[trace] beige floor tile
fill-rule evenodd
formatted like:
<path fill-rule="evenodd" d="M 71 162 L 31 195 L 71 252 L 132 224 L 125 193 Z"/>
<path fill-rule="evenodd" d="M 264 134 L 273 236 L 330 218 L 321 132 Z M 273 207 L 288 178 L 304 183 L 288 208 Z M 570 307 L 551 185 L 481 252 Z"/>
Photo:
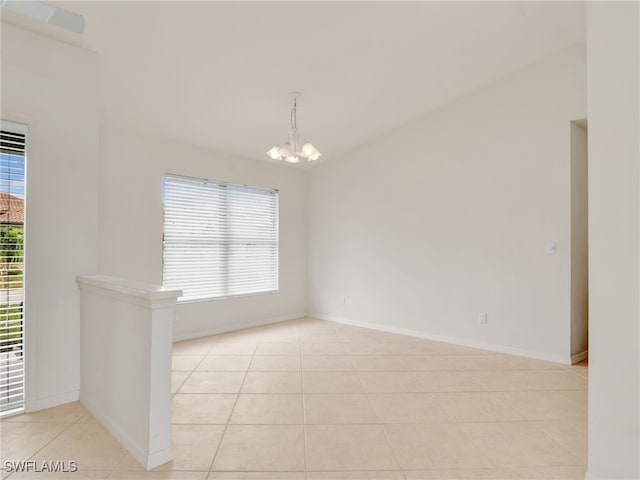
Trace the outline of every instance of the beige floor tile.
<path fill-rule="evenodd" d="M 347 353 L 344 344 L 340 343 L 302 343 L 302 355 L 346 355 Z"/>
<path fill-rule="evenodd" d="M 407 479 L 483 479 L 573 480 L 584 477 L 586 458 L 587 365 L 569 366 L 516 356 L 505 355 L 367 329 L 308 319 L 293 320 L 174 344 L 172 393 L 182 389 L 173 399 L 173 445 L 175 461 L 146 473 L 78 402 L 1 421 L 2 458 L 9 452 L 23 460 L 34 454 L 38 457 L 85 458 L 79 478 L 93 479 L 222 480 L 332 480 L 402 480 L 399 459 Z M 303 425 L 256 425 L 262 422 L 303 422 L 306 415 L 310 444 L 309 466 L 305 462 Z M 222 446 L 226 420 L 232 415 L 242 424 L 230 424 Z M 31 473 L 8 478 L 59 478 Z M 222 444 L 214 465 L 220 470 L 209 472 L 218 444 Z M 346 361 L 359 367 L 358 374 L 348 369 Z M 449 419 L 476 423 L 448 424 Z M 385 423 L 382 437 L 379 416 Z"/>
<path fill-rule="evenodd" d="M 283 343 L 273 342 L 263 343 L 258 344 L 255 355 L 300 355 L 301 353 L 300 344 L 296 342 Z"/>
<path fill-rule="evenodd" d="M 355 373 L 351 372 L 303 372 L 303 388 L 305 393 L 363 393 L 364 391 L 360 381 Z"/>
<path fill-rule="evenodd" d="M 381 423 L 415 423 L 446 422 L 450 420 L 444 412 L 432 398 L 430 394 L 420 393 L 381 393 L 368 395 L 374 410 Z"/>
<path fill-rule="evenodd" d="M 404 470 L 429 469 L 485 468 L 492 466 L 458 424 L 445 424 L 433 423 L 431 424 L 396 424 L 384 426 L 393 449 L 399 460 Z"/>
<path fill-rule="evenodd" d="M 310 333 L 323 333 L 327 334 L 331 333 L 336 334 L 339 332 L 338 328 L 333 324 L 329 322 L 321 320 L 311 320 L 307 319 L 299 323 L 298 327 L 301 334 L 305 332 Z"/>
<path fill-rule="evenodd" d="M 512 408 L 521 415 L 522 419 L 529 420 L 552 420 L 585 419 L 587 414 L 587 410 L 565 397 L 562 392 L 550 391 L 532 391 L 530 392 L 508 392 L 500 393 L 496 392 L 500 397 L 501 401 Z"/>
<path fill-rule="evenodd" d="M 300 341 L 306 343 L 337 343 L 342 341 L 342 337 L 341 337 L 336 333 L 319 333 L 305 332 L 300 334 Z"/>
<path fill-rule="evenodd" d="M 34 456 L 33 460 L 40 462 L 53 459 L 67 459 L 76 461 L 79 470 L 114 470 L 126 454 L 126 451 L 100 424 L 86 424 L 75 424 L 58 436 Z"/>
<path fill-rule="evenodd" d="M 562 368 L 556 364 L 539 360 L 525 358 L 506 355 L 494 354 L 487 354 L 479 355 L 475 354 L 461 355 L 441 354 L 439 355 L 424 355 L 404 356 L 402 357 L 409 369 L 418 371 L 441 370 L 460 370 L 464 371 L 491 370 L 513 370 L 536 369 L 557 369 Z"/>
<path fill-rule="evenodd" d="M 173 355 L 207 355 L 217 341 L 211 337 L 198 338 L 200 339 L 187 340 L 173 343 L 172 351 Z"/>
<path fill-rule="evenodd" d="M 477 447 L 491 462 L 495 467 L 547 466 L 570 465 L 580 464 L 580 460 L 573 456 L 561 445 L 553 440 L 534 422 L 498 422 L 494 423 L 478 423 L 461 425 L 466 434 L 470 437 Z"/>
<path fill-rule="evenodd" d="M 362 327 L 352 325 L 337 323 L 333 323 L 334 327 L 336 328 L 338 332 L 342 334 L 352 333 L 363 333 L 374 332 L 374 330 Z"/>
<path fill-rule="evenodd" d="M 473 375 L 467 372 L 455 371 L 415 371 L 413 374 L 417 380 L 421 383 L 426 391 L 431 392 L 464 392 L 481 391 L 485 389 L 473 378 Z"/>
<path fill-rule="evenodd" d="M 544 432 L 568 450 L 570 454 L 579 459 L 581 464 L 587 464 L 587 421 L 586 420 L 541 421 L 536 423 Z"/>
<path fill-rule="evenodd" d="M 180 470 L 183 471 L 208 471 L 210 467 L 219 444 L 225 427 L 221 425 L 172 425 L 171 440 L 173 460 L 153 470 L 157 471 Z M 126 470 L 121 464 L 120 470 Z"/>
<path fill-rule="evenodd" d="M 305 371 L 353 371 L 353 366 L 349 356 L 343 355 L 305 355 L 302 359 L 302 369 Z"/>
<path fill-rule="evenodd" d="M 204 358 L 204 355 L 180 355 L 174 354 L 172 357 L 172 371 L 190 372 L 193 371 Z"/>
<path fill-rule="evenodd" d="M 425 388 L 421 383 L 417 381 L 413 374 L 409 372 L 358 372 L 358 376 L 363 385 L 364 391 L 368 393 L 419 392 L 424 392 Z"/>
<path fill-rule="evenodd" d="M 305 420 L 305 424 L 345 424 L 378 423 L 378 420 L 374 412 L 366 395 L 362 394 L 305 394 L 304 398 Z"/>
<path fill-rule="evenodd" d="M 387 355 L 353 355 L 352 360 L 355 371 L 407 371 L 407 367 L 400 357 Z"/>
<path fill-rule="evenodd" d="M 76 401 L 51 408 L 30 413 L 26 413 L 5 418 L 2 419 L 2 422 L 14 422 L 63 423 L 73 423 L 77 421 L 89 412 L 81 403 Z"/>
<path fill-rule="evenodd" d="M 245 374 L 244 372 L 193 372 L 178 391 L 178 393 L 238 393 L 241 387 Z"/>
<path fill-rule="evenodd" d="M 302 387 L 301 376 L 299 372 L 248 372 L 245 379 L 241 392 L 244 393 L 302 393 Z"/>
<path fill-rule="evenodd" d="M 430 342 L 430 346 L 436 354 L 457 355 L 491 355 L 495 353 L 486 350 L 482 350 L 477 348 L 469 347 L 461 345 L 450 344 L 441 342 Z"/>
<path fill-rule="evenodd" d="M 252 371 L 299 371 L 301 368 L 300 356 L 265 355 L 261 356 L 257 355 L 253 357 L 249 370 Z"/>
<path fill-rule="evenodd" d="M 401 342 L 399 343 L 390 343 L 385 345 L 390 354 L 402 356 L 407 355 L 432 355 L 437 353 L 433 345 L 433 342 Z"/>
<path fill-rule="evenodd" d="M 487 370 L 500 364 L 492 360 L 486 361 L 487 355 L 414 355 L 412 356 L 403 356 L 402 358 L 410 370 L 419 371 L 448 370 L 459 370 L 463 371 L 474 370 Z"/>
<path fill-rule="evenodd" d="M 306 480 L 306 472 L 218 472 L 214 471 L 209 473 L 207 480 Z"/>
<path fill-rule="evenodd" d="M 586 379 L 588 379 L 588 368 L 579 364 L 570 367 L 570 368 L 566 369 L 573 374 L 580 376 Z"/>
<path fill-rule="evenodd" d="M 243 372 L 248 370 L 252 357 L 249 355 L 209 355 L 204 358 L 204 360 L 197 366 L 196 371 L 241 371 Z"/>
<path fill-rule="evenodd" d="M 265 332 L 260 339 L 260 343 L 292 343 L 299 344 L 300 340 L 299 334 L 296 332 Z"/>
<path fill-rule="evenodd" d="M 176 393 L 180 388 L 188 377 L 190 376 L 191 372 L 172 372 L 171 379 L 171 393 Z"/>
<path fill-rule="evenodd" d="M 393 470 L 398 468 L 397 462 L 380 425 L 308 425 L 307 430 L 307 447 L 308 469 L 314 471 L 367 470 Z"/>
<path fill-rule="evenodd" d="M 529 370 L 499 371 L 480 371 L 472 373 L 473 378 L 487 390 L 502 391 L 543 390 L 586 390 L 587 386 L 587 382 L 585 378 L 573 374 L 565 370 L 552 370 Z"/>
<path fill-rule="evenodd" d="M 72 480 L 76 479 L 89 480 L 105 480 L 110 478 L 111 471 L 89 471 L 85 470 L 80 472 L 44 472 L 40 471 L 18 472 L 13 473 L 9 478 L 23 480 L 27 479 L 40 480 Z M 69 462 L 67 459 L 65 468 L 69 469 Z M 43 465 L 39 464 L 38 468 L 42 469 Z"/>
<path fill-rule="evenodd" d="M 308 472 L 307 480 L 404 480 L 405 478 L 401 471 L 335 471 L 333 472 Z"/>
<path fill-rule="evenodd" d="M 142 471 L 144 470 L 142 466 L 128 453 L 127 453 L 118 466 L 116 471 L 127 471 L 131 472 L 136 471 Z M 172 433 L 173 435 L 173 430 Z"/>
<path fill-rule="evenodd" d="M 79 423 L 98 423 L 94 416 L 90 413 L 88 413 L 84 415 L 76 422 Z"/>
<path fill-rule="evenodd" d="M 240 394 L 233 412 L 229 423 L 234 424 L 247 424 L 251 425 L 270 424 L 303 424 L 303 415 L 302 394 Z"/>
<path fill-rule="evenodd" d="M 423 470 L 405 471 L 404 473 L 407 480 L 480 480 L 487 479 L 493 480 L 492 471 L 491 469 L 436 469 L 432 470 Z"/>
<path fill-rule="evenodd" d="M 370 332 L 362 333 L 348 334 L 340 333 L 343 342 L 348 343 L 389 343 L 387 338 L 382 332 L 368 331 Z"/>
<path fill-rule="evenodd" d="M 351 343 L 349 344 L 345 344 L 345 348 L 350 355 L 390 355 L 391 353 L 388 348 L 388 344 L 376 343 Z"/>
<path fill-rule="evenodd" d="M 176 394 L 172 400 L 172 424 L 226 424 L 232 412 L 236 399 L 236 394 Z"/>
<path fill-rule="evenodd" d="M 262 335 L 265 327 L 260 326 L 246 329 L 231 331 L 224 333 L 216 335 L 215 337 L 220 343 L 229 342 L 234 342 L 238 343 L 242 342 L 247 343 L 257 343 Z"/>
<path fill-rule="evenodd" d="M 496 357 L 496 360 L 504 361 L 508 368 L 515 369 L 533 369 L 537 370 L 546 369 L 563 369 L 567 367 L 564 365 L 547 361 L 529 358 L 520 356 L 496 354 L 490 357 Z"/>
<path fill-rule="evenodd" d="M 215 460 L 213 470 L 222 471 L 305 471 L 304 433 L 302 425 L 229 425 L 226 431 Z"/>
<path fill-rule="evenodd" d="M 433 398 L 436 402 L 454 422 L 478 422 L 509 421 L 522 420 L 522 416 L 517 413 L 514 409 L 504 403 L 500 392 L 456 392 L 454 393 L 432 393 Z"/>
<path fill-rule="evenodd" d="M 587 467 L 579 466 L 562 466 L 560 467 L 527 467 L 496 469 L 492 471 L 492 479 L 497 480 L 584 480 Z"/>
<path fill-rule="evenodd" d="M 157 471 L 115 471 L 107 478 L 110 480 L 206 480 L 207 476 L 207 472 L 181 471 L 167 471 L 163 472 Z"/>
<path fill-rule="evenodd" d="M 237 342 L 230 341 L 226 342 L 222 342 L 214 345 L 208 353 L 210 355 L 253 355 L 257 347 L 257 343 L 249 342 Z"/>
<path fill-rule="evenodd" d="M 28 459 L 38 451 L 54 439 L 70 426 L 69 424 L 56 423 L 10 422 L 3 420 L 0 424 L 0 458 L 2 461 L 11 460 L 19 461 Z"/>
<path fill-rule="evenodd" d="M 562 396 L 568 399 L 576 404 L 583 409 L 587 411 L 588 405 L 588 390 L 571 390 L 569 391 L 559 391 L 558 393 Z"/>

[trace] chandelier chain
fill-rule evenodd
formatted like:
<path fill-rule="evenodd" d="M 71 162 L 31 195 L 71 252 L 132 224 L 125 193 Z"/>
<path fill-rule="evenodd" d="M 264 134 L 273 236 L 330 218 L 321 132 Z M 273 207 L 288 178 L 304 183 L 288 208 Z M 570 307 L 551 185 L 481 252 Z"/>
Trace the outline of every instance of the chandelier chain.
<path fill-rule="evenodd" d="M 297 100 L 298 99 L 294 98 L 293 104 L 290 115 L 290 121 L 291 127 L 294 131 L 297 127 Z"/>

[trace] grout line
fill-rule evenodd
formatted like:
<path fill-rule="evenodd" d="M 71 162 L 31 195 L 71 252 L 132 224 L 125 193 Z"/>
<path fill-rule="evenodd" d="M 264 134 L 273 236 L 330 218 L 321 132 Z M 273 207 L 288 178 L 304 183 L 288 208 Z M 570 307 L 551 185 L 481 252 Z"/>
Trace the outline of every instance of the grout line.
<path fill-rule="evenodd" d="M 254 357 L 259 344 L 259 338 L 261 338 L 264 332 L 264 329 L 262 329 L 253 351 L 252 357 L 248 367 L 244 374 L 242 381 L 237 393 L 232 409 L 231 409 L 226 423 L 220 436 L 220 439 L 216 448 L 211 462 L 209 468 L 209 472 L 213 471 L 216 459 L 221 447 L 229 425 L 229 423 L 237 405 L 242 389 Z"/>
<path fill-rule="evenodd" d="M 300 337 L 300 329 L 298 325 L 299 350 L 300 358 L 300 388 L 302 400 L 303 433 L 304 454 L 305 470 L 305 479 L 308 479 L 309 464 L 308 447 L 307 422 L 306 413 L 306 405 L 304 383 L 304 358 L 302 350 L 302 341 Z"/>
<path fill-rule="evenodd" d="M 397 465 L 398 470 L 402 471 L 402 465 L 399 458 L 387 433 L 382 420 L 376 411 L 371 400 L 370 396 L 367 392 L 361 379 L 356 371 L 356 377 L 360 384 L 369 405 L 374 415 L 378 420 L 377 426 L 378 424 L 382 431 L 388 446 L 392 453 Z M 355 365 L 352 358 L 350 353 L 348 352 L 350 360 L 355 370 Z M 402 473 L 405 478 L 407 477 Z"/>

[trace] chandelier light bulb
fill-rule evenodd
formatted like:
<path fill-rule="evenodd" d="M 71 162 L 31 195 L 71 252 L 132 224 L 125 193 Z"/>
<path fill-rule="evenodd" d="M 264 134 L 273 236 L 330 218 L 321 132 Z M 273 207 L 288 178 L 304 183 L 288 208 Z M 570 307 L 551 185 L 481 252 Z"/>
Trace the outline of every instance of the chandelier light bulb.
<path fill-rule="evenodd" d="M 315 152 L 316 150 L 314 146 L 310 143 L 308 142 L 303 145 L 302 150 L 302 154 L 307 158 L 311 157 Z"/>
<path fill-rule="evenodd" d="M 280 157 L 285 159 L 294 155 L 291 149 L 287 146 L 283 146 L 279 148 L 278 152 Z"/>
<path fill-rule="evenodd" d="M 279 147 L 275 146 L 274 146 L 266 153 L 274 160 L 280 160 L 283 158 L 282 157 L 279 152 Z"/>

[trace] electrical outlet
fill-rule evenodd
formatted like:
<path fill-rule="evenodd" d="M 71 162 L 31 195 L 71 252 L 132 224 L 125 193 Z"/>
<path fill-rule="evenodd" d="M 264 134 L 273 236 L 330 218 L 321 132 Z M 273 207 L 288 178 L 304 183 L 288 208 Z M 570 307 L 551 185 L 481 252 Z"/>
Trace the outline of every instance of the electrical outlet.
<path fill-rule="evenodd" d="M 478 323 L 482 325 L 487 324 L 487 313 L 483 313 L 480 313 L 478 319 Z"/>
<path fill-rule="evenodd" d="M 341 296 L 340 299 L 340 304 L 345 305 L 346 303 L 346 298 L 345 296 Z"/>

